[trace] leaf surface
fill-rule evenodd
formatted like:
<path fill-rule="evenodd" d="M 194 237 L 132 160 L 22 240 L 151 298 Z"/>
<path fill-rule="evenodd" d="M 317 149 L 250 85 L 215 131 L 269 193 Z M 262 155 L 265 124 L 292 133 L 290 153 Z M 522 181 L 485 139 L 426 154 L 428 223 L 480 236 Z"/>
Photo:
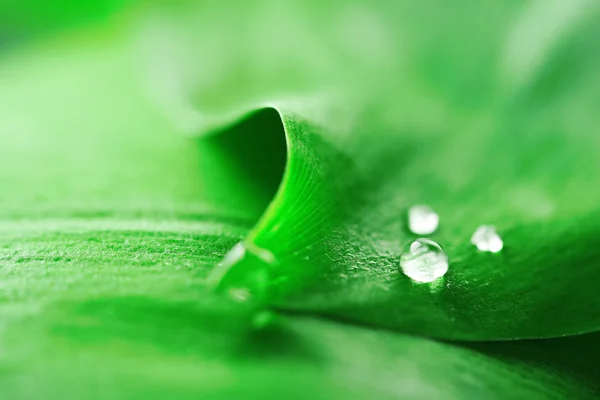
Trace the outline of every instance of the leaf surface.
<path fill-rule="evenodd" d="M 215 296 L 206 279 L 215 264 L 240 239 L 274 250 L 280 263 L 266 286 L 271 300 L 302 311 L 313 311 L 309 301 L 335 305 L 332 289 L 338 281 L 314 274 L 326 266 L 343 266 L 342 258 L 367 254 L 342 247 L 320 247 L 320 237 L 341 243 L 361 243 L 367 236 L 358 235 L 354 242 L 341 227 L 361 214 L 349 212 L 343 196 L 356 192 L 347 187 L 349 173 L 336 178 L 348 166 L 363 171 L 376 155 L 355 164 L 347 154 L 358 154 L 359 142 L 347 147 L 355 153 L 344 153 L 342 142 L 327 142 L 329 128 L 314 123 L 324 108 L 279 108 L 287 131 L 288 158 L 284 186 L 273 200 L 286 159 L 280 118 L 271 111 L 260 112 L 216 135 L 199 140 L 179 137 L 146 101 L 145 93 L 135 83 L 139 71 L 130 69 L 131 48 L 122 45 L 123 32 L 117 28 L 52 42 L 4 56 L 0 66 L 0 385 L 5 399 L 55 398 L 307 398 L 505 398 L 513 396 L 536 399 L 597 398 L 599 378 L 595 354 L 597 335 L 538 341 L 507 343 L 451 344 L 397 333 L 290 315 L 253 314 L 253 309 Z M 375 323 L 373 308 L 360 315 L 352 303 L 344 316 Z M 214 110 L 214 127 L 234 120 Z M 376 285 L 359 279 L 365 287 L 354 294 L 375 293 Z M 334 263 L 321 264 L 320 254 L 335 254 Z M 276 224 L 283 212 L 289 213 L 280 229 Z M 347 298 L 338 290 L 335 297 L 344 305 Z M 321 279 L 324 291 L 316 290 L 315 279 Z M 223 282 L 235 275 L 232 267 Z M 375 265 L 387 258 L 376 255 Z M 281 238 L 277 248 L 268 245 Z"/>
<path fill-rule="evenodd" d="M 169 32 L 171 46 L 182 50 L 162 69 L 172 76 L 168 86 L 179 102 L 165 100 L 165 110 L 199 132 L 212 128 L 211 115 L 231 115 L 267 106 L 277 109 L 284 124 L 289 148 L 287 169 L 278 196 L 247 239 L 247 248 L 275 257 L 245 257 L 227 273 L 221 286 L 247 285 L 264 294 L 266 302 L 285 309 L 316 312 L 411 333 L 460 340 L 487 340 L 554 337 L 593 331 L 599 329 L 600 290 L 598 286 L 600 175 L 597 115 L 600 59 L 595 49 L 600 43 L 598 4 L 584 1 L 512 2 L 497 6 L 464 0 L 459 8 L 436 1 L 413 4 L 409 2 L 333 3 L 330 7 L 309 3 L 280 6 L 266 0 L 261 7 L 213 8 L 205 16 L 200 3 L 188 2 L 161 19 L 149 19 L 144 38 L 152 42 L 155 32 Z M 406 210 L 416 204 L 429 204 L 441 217 L 440 229 L 430 237 L 440 243 L 450 259 L 450 269 L 444 279 L 431 284 L 415 284 L 399 270 L 399 255 L 416 236 L 407 230 Z M 480 253 L 469 241 L 478 225 L 496 225 L 505 245 L 500 254 Z M 166 57 L 159 45 L 148 53 L 148 61 Z M 182 103 L 197 111 L 195 117 L 183 118 Z M 204 18 L 220 21 L 219 25 L 191 23 Z M 269 271 L 267 288 L 258 271 Z M 263 20 L 276 21 L 266 29 Z M 302 23 L 311 20 L 310 31 Z"/>

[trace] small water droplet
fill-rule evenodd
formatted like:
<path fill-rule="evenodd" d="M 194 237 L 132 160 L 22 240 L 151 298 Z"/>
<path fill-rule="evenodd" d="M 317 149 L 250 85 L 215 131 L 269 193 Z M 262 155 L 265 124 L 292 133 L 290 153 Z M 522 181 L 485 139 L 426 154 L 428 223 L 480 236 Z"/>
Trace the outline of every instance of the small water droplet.
<path fill-rule="evenodd" d="M 486 251 L 496 253 L 502 250 L 503 246 L 503 242 L 499 235 L 498 235 L 495 227 L 490 225 L 482 225 L 475 231 L 471 239 L 471 243 L 477 247 L 481 251 Z"/>
<path fill-rule="evenodd" d="M 435 242 L 428 239 L 421 238 L 412 242 L 401 256 L 400 261 L 400 265 L 404 274 L 413 280 L 418 282 L 427 283 L 431 282 L 445 275 L 448 269 L 448 257 L 440 246 Z"/>
<path fill-rule="evenodd" d="M 427 235 L 431 234 L 437 230 L 439 223 L 439 217 L 432 208 L 426 205 L 415 205 L 408 210 L 408 224 L 411 232 L 418 235 Z"/>

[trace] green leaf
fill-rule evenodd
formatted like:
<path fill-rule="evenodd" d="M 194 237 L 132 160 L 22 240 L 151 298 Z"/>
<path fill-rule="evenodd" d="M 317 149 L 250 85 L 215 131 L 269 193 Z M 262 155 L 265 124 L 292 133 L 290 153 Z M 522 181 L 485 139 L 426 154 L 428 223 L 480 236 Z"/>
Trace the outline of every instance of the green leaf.
<path fill-rule="evenodd" d="M 19 326 L 35 344 L 30 350 L 35 356 L 30 355 L 14 366 L 13 373 L 3 373 L 3 393 L 12 399 L 37 397 L 52 398 L 184 398 L 274 398 L 279 396 L 294 398 L 399 398 L 424 399 L 441 397 L 451 399 L 524 397 L 534 399 L 555 399 L 566 398 L 593 399 L 597 394 L 597 372 L 583 371 L 573 353 L 552 355 L 554 348 L 577 348 L 582 343 L 597 347 L 598 335 L 579 341 L 571 338 L 538 342 L 488 344 L 483 351 L 385 332 L 302 318 L 282 319 L 259 332 L 248 332 L 221 324 L 225 314 L 221 311 L 218 318 L 206 312 L 206 303 L 199 307 L 187 302 L 165 302 L 163 298 L 111 298 L 83 303 L 61 315 L 53 314 L 40 319 L 36 325 Z M 52 334 L 35 335 L 35 328 L 45 333 L 44 325 L 52 327 Z M 512 352 L 520 354 L 517 359 L 504 355 Z M 544 360 L 543 365 L 529 359 Z M 19 345 L 14 339 L 10 344 Z"/>
<path fill-rule="evenodd" d="M 290 158 L 279 194 L 246 241 L 250 252 L 272 253 L 275 264 L 248 257 L 217 272 L 223 287 L 248 285 L 257 293 L 265 290 L 263 301 L 285 310 L 311 311 L 422 335 L 461 340 L 486 340 L 553 337 L 598 330 L 600 305 L 598 232 L 600 228 L 600 172 L 597 116 L 600 58 L 594 49 L 600 44 L 600 10 L 594 1 L 516 2 L 499 5 L 466 1 L 459 7 L 436 1 L 416 4 L 382 2 L 339 4 L 328 7 L 306 2 L 279 8 L 267 2 L 255 10 L 222 8 L 205 15 L 199 2 L 158 21 L 149 19 L 146 40 L 154 38 L 150 32 L 170 32 L 172 47 L 181 46 L 180 57 L 171 58 L 171 89 L 180 94 L 167 110 L 177 119 L 174 104 L 196 105 L 199 115 L 218 115 L 270 105 L 278 111 L 285 126 Z M 450 258 L 450 269 L 444 279 L 431 285 L 415 284 L 398 270 L 401 250 L 415 238 L 406 228 L 406 211 L 412 204 L 430 204 L 441 216 L 440 230 L 431 237 L 440 243 Z M 506 246 L 500 254 L 479 253 L 469 241 L 477 226 L 487 224 L 497 226 Z M 215 24 L 197 22 L 213 18 L 230 31 L 221 35 Z M 151 51 L 149 60 L 166 57 L 159 46 Z M 196 120 L 199 132 L 212 126 L 200 117 Z M 262 269 L 270 274 L 268 287 L 258 278 Z M 221 52 L 223 37 L 236 39 Z M 275 21 L 266 30 L 263 17 Z M 310 19 L 310 32 L 300 24 Z"/>
<path fill-rule="evenodd" d="M 135 84 L 140 72 L 129 64 L 133 49 L 122 43 L 123 29 L 106 29 L 68 39 L 64 38 L 4 56 L 0 61 L 0 374 L 0 390 L 4 399 L 57 398 L 374 398 L 596 398 L 598 393 L 597 334 L 561 339 L 507 343 L 452 344 L 402 334 L 291 315 L 256 313 L 252 302 L 241 304 L 216 296 L 207 277 L 223 254 L 241 239 L 255 253 L 252 243 L 274 251 L 278 263 L 266 292 L 288 302 L 296 294 L 301 311 L 311 311 L 310 304 L 347 304 L 348 290 L 355 290 L 351 280 L 330 298 L 337 283 L 323 267 L 342 268 L 351 257 L 364 261 L 364 240 L 381 244 L 377 237 L 340 229 L 355 218 L 368 230 L 369 196 L 354 210 L 348 178 L 355 171 L 359 190 L 369 187 L 358 178 L 368 177 L 368 168 L 379 154 L 361 157 L 373 150 L 367 136 L 355 143 L 351 136 L 357 125 L 346 125 L 349 140 L 330 141 L 333 126 L 343 127 L 339 119 L 327 123 L 329 103 L 301 102 L 303 114 L 292 103 L 279 107 L 287 132 L 288 161 L 280 118 L 271 111 L 262 112 L 216 135 L 199 140 L 178 136 L 146 101 L 146 92 Z M 216 109 L 204 115 L 175 107 L 186 122 L 198 122 L 215 127 L 231 121 L 231 115 L 222 114 Z M 357 278 L 358 293 L 374 293 L 380 281 Z M 248 271 L 241 263 L 225 272 L 224 284 L 240 270 L 243 279 Z M 271 202 L 286 164 L 283 187 Z M 373 192 L 378 195 L 383 183 L 373 180 Z M 345 317 L 354 319 L 357 309 L 352 305 Z M 394 151 L 393 136 L 381 136 Z M 394 213 L 390 233 L 398 232 Z M 374 117 L 372 127 L 387 126 Z M 325 264 L 319 259 L 328 255 L 336 256 Z M 314 278 L 321 279 L 323 290 L 317 287 Z M 376 265 L 387 257 L 377 254 Z"/>

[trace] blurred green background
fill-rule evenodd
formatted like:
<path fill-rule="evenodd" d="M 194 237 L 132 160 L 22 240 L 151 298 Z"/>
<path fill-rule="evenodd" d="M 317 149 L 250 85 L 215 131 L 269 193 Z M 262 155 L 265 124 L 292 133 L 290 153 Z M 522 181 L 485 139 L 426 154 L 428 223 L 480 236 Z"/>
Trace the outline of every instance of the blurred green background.
<path fill-rule="evenodd" d="M 89 23 L 100 22 L 109 18 L 125 8 L 132 1 L 126 0 L 93 0 L 89 1 L 69 0 L 46 1 L 40 0 L 1 0 L 0 5 L 0 48 L 10 46 L 43 35 L 48 35 L 58 31 Z"/>

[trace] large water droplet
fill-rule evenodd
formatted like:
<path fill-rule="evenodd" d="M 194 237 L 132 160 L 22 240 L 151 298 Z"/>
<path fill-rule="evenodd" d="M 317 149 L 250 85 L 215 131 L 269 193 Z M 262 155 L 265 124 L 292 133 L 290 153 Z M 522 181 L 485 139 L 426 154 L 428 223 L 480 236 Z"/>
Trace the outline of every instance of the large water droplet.
<path fill-rule="evenodd" d="M 254 297 L 261 295 L 267 282 L 269 273 L 269 266 L 272 266 L 276 261 L 275 256 L 269 251 L 250 242 L 240 242 L 231 249 L 225 256 L 221 263 L 216 266 L 211 273 L 208 279 L 209 284 L 213 285 L 221 290 L 225 289 L 230 298 L 239 302 L 244 302 Z"/>
<path fill-rule="evenodd" d="M 412 242 L 401 256 L 400 261 L 400 265 L 404 274 L 415 281 L 425 283 L 431 282 L 443 276 L 448 270 L 448 257 L 439 245 L 435 242 L 428 239 L 421 238 Z"/>
<path fill-rule="evenodd" d="M 503 249 L 503 242 L 499 235 L 498 235 L 494 226 L 484 225 L 477 228 L 473 235 L 471 239 L 471 243 L 477 247 L 481 251 L 486 251 L 496 253 Z"/>
<path fill-rule="evenodd" d="M 439 217 L 432 208 L 426 205 L 415 205 L 408 210 L 408 223 L 410 231 L 418 235 L 427 235 L 431 234 L 437 230 L 439 222 Z"/>

